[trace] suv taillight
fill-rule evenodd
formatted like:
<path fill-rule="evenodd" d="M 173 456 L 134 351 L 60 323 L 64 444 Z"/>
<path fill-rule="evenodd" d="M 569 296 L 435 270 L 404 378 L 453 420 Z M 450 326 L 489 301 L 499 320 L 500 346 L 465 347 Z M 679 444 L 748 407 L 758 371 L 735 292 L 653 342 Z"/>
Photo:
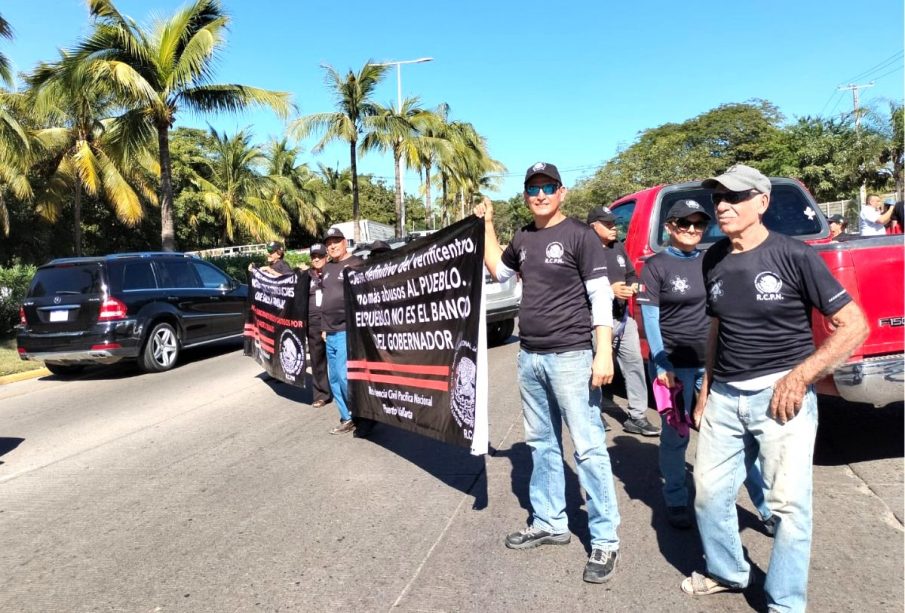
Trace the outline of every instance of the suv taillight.
<path fill-rule="evenodd" d="M 112 297 L 107 297 L 101 305 L 99 314 L 98 321 L 106 321 L 126 318 L 127 313 L 127 308 L 124 303 Z"/>
<path fill-rule="evenodd" d="M 19 311 L 20 325 L 25 326 L 27 326 L 27 321 L 24 309 L 24 307 L 20 306 Z"/>

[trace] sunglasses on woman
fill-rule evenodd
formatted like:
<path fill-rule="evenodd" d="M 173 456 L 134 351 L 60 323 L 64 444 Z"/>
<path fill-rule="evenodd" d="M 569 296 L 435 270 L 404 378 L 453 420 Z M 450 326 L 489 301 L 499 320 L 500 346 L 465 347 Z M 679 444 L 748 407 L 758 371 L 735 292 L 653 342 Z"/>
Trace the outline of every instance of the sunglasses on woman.
<path fill-rule="evenodd" d="M 712 192 L 711 197 L 714 206 L 718 205 L 722 200 L 730 204 L 738 204 L 751 198 L 755 194 L 762 193 L 752 189 L 740 192 Z"/>
<path fill-rule="evenodd" d="M 526 186 L 525 190 L 528 195 L 533 197 L 538 195 L 542 189 L 545 195 L 552 195 L 556 192 L 559 187 L 559 185 L 555 183 L 548 183 L 539 186 L 537 185 L 530 186 Z"/>
<path fill-rule="evenodd" d="M 706 230 L 709 222 L 705 220 L 701 220 L 693 222 L 685 218 L 677 219 L 672 222 L 676 227 L 678 229 L 684 231 L 693 231 L 696 229 L 702 232 Z"/>

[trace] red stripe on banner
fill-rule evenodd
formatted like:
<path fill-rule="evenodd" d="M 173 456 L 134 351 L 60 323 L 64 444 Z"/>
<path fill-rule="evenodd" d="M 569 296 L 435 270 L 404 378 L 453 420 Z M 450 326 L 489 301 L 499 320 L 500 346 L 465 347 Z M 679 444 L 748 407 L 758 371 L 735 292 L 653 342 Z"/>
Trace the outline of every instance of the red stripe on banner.
<path fill-rule="evenodd" d="M 348 361 L 346 366 L 350 369 L 355 368 L 360 368 L 367 371 L 376 370 L 390 370 L 417 374 L 432 375 L 449 376 L 450 370 L 448 366 L 412 365 L 381 362 L 365 361 Z"/>
<path fill-rule="evenodd" d="M 257 338 L 261 343 L 264 347 L 269 349 L 272 351 L 274 347 L 274 340 L 265 336 L 259 332 Z"/>
<path fill-rule="evenodd" d="M 448 381 L 428 380 L 389 375 L 381 375 L 368 372 L 350 372 L 346 373 L 349 380 L 362 380 L 371 382 L 396 384 L 419 388 L 430 389 L 442 391 L 449 391 Z"/>

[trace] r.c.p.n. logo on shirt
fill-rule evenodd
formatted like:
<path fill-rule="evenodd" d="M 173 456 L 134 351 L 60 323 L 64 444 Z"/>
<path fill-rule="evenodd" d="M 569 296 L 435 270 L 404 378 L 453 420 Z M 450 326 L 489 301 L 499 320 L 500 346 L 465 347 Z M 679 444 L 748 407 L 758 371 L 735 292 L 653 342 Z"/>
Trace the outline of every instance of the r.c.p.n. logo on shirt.
<path fill-rule="evenodd" d="M 757 291 L 756 299 L 759 301 L 779 301 L 784 299 L 781 293 L 780 293 L 783 283 L 778 275 L 770 271 L 765 271 L 760 273 L 755 277 L 754 284 Z"/>
<path fill-rule="evenodd" d="M 722 280 L 720 279 L 714 282 L 709 289 L 709 293 L 711 302 L 716 302 L 723 294 L 722 284 Z"/>
<path fill-rule="evenodd" d="M 545 249 L 545 263 L 563 263 L 562 257 L 564 253 L 564 249 L 561 243 L 557 242 L 550 242 Z"/>

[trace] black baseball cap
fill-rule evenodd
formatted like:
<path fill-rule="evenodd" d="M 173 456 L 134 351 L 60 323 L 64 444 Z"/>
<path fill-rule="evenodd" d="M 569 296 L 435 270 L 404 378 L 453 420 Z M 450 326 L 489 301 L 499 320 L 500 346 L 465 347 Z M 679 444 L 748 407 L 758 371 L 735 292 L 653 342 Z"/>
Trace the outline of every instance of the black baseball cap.
<path fill-rule="evenodd" d="M 846 225 L 846 221 L 842 215 L 838 214 L 829 217 L 828 220 L 831 223 L 838 223 L 842 225 Z"/>
<path fill-rule="evenodd" d="M 543 162 L 537 162 L 527 170 L 524 181 L 525 186 L 531 178 L 537 175 L 543 175 L 553 179 L 559 184 L 562 185 L 562 181 L 558 170 L 556 166 L 552 164 Z"/>
<path fill-rule="evenodd" d="M 686 218 L 692 215 L 697 214 L 704 216 L 708 221 L 712 219 L 711 215 L 707 212 L 701 204 L 692 199 L 680 199 L 669 209 L 666 219 L 681 219 Z"/>
<path fill-rule="evenodd" d="M 611 222 L 616 220 L 615 216 L 609 208 L 605 206 L 599 206 L 594 208 L 588 213 L 587 220 L 587 224 L 591 224 L 596 221 L 607 222 Z"/>
<path fill-rule="evenodd" d="M 370 246 L 370 254 L 375 254 L 387 252 L 392 250 L 392 248 L 387 242 L 380 240 L 373 242 Z"/>
<path fill-rule="evenodd" d="M 271 241 L 266 244 L 266 249 L 268 254 L 272 254 L 277 251 L 283 251 L 284 249 L 283 244 L 278 241 Z"/>
<path fill-rule="evenodd" d="M 310 255 L 315 255 L 326 256 L 326 248 L 324 244 L 320 243 L 316 243 L 311 246 L 309 251 Z"/>
<path fill-rule="evenodd" d="M 344 239 L 346 238 L 343 233 L 339 228 L 335 227 L 331 227 L 326 233 L 324 237 L 324 242 L 326 242 L 332 238 L 337 238 Z"/>

